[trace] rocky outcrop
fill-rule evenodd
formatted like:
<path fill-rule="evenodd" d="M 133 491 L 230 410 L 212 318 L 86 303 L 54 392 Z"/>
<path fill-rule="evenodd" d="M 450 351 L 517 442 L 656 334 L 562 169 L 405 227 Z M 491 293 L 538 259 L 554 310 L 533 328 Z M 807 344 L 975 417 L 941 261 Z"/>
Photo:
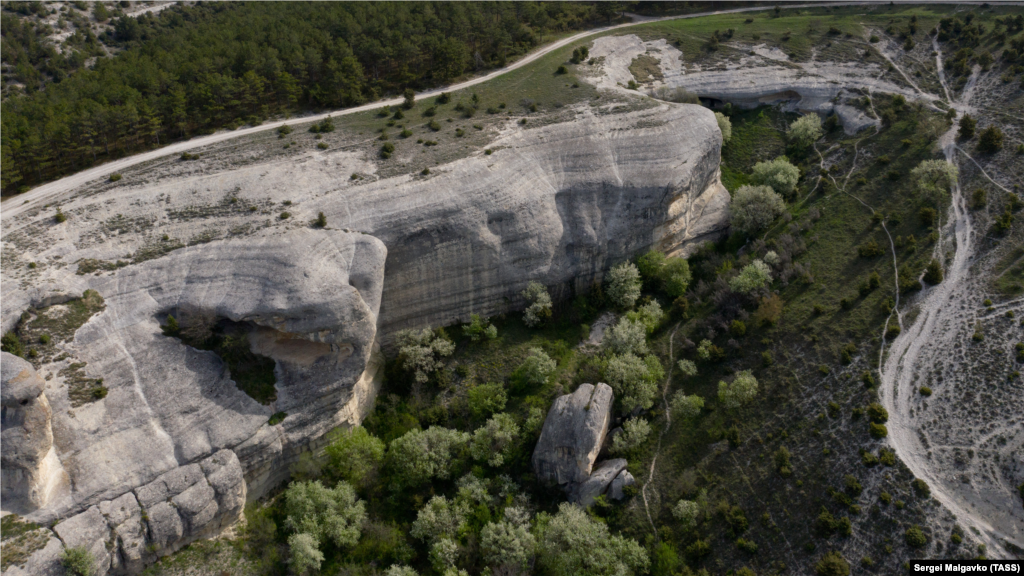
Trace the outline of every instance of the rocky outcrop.
<path fill-rule="evenodd" d="M 608 495 L 615 500 L 621 500 L 625 498 L 625 489 L 626 487 L 635 485 L 636 481 L 632 475 L 628 470 L 623 469 L 619 473 L 613 480 L 608 488 Z"/>
<path fill-rule="evenodd" d="M 2 499 L 5 510 L 24 514 L 45 506 L 59 493 L 67 488 L 67 477 L 53 447 L 52 412 L 44 391 L 45 382 L 28 362 L 6 352 L 0 352 L 0 370 L 2 374 L 2 440 Z"/>
<path fill-rule="evenodd" d="M 65 548 L 84 548 L 92 555 L 96 574 L 139 574 L 147 563 L 173 552 L 197 539 L 214 535 L 240 518 L 246 499 L 246 485 L 238 458 L 229 450 L 222 450 L 212 456 L 194 464 L 183 466 L 162 475 L 152 482 L 112 500 L 104 501 L 54 525 L 53 532 Z M 24 564 L 4 572 L 5 576 L 23 573 L 30 566 L 32 574 L 64 573 L 59 567 L 59 547 L 55 551 L 49 544 L 35 551 Z"/>
<path fill-rule="evenodd" d="M 570 501 L 586 507 L 592 505 L 597 497 L 605 494 L 617 500 L 624 498 L 624 488 L 636 482 L 626 469 L 627 461 L 623 459 L 613 459 L 595 464 L 605 442 L 609 427 L 614 396 L 609 385 L 601 383 L 595 385 L 582 384 L 572 393 L 557 398 L 548 413 L 532 457 L 532 465 L 539 481 L 561 485 Z"/>
<path fill-rule="evenodd" d="M 780 49 L 730 43 L 732 47 L 748 52 L 736 62 L 731 59 L 706 70 L 697 65 L 685 66 L 682 52 L 662 39 L 643 42 L 637 35 L 602 36 L 594 41 L 590 54 L 599 63 L 589 67 L 590 82 L 601 88 L 625 91 L 629 81 L 634 79 L 628 68 L 635 57 L 645 54 L 658 61 L 662 77 L 649 82 L 657 94 L 670 95 L 674 89 L 684 89 L 713 105 L 729 103 L 742 108 L 754 108 L 768 104 L 781 104 L 785 109 L 826 114 L 836 111 L 847 133 L 852 134 L 870 126 L 879 126 L 880 122 L 847 105 L 837 104 L 848 97 L 860 98 L 860 93 L 881 92 L 902 95 L 911 100 L 935 99 L 904 83 L 881 78 L 885 70 L 877 64 L 869 62 L 789 62 L 788 56 Z"/>
<path fill-rule="evenodd" d="M 597 497 L 606 493 L 612 483 L 624 470 L 628 462 L 624 459 L 613 459 L 598 464 L 589 477 L 583 482 L 570 490 L 569 497 L 570 501 L 577 503 L 585 507 L 592 505 Z"/>
<path fill-rule="evenodd" d="M 144 562 L 222 524 L 212 479 L 201 482 L 193 467 L 226 449 L 236 454 L 248 497 L 258 497 L 288 476 L 288 467 L 302 452 L 321 448 L 330 429 L 358 424 L 369 410 L 381 378 L 379 345 L 400 329 L 452 324 L 473 314 L 492 315 L 521 307 L 520 293 L 530 280 L 546 284 L 557 299 L 590 288 L 612 265 L 656 246 L 672 254 L 685 253 L 727 228 L 728 193 L 719 181 L 721 135 L 711 112 L 699 106 L 646 103 L 624 113 L 583 104 L 573 110 L 575 121 L 528 128 L 511 124 L 490 143 L 492 154 L 476 153 L 421 175 L 352 179 L 351 173 L 372 171 L 373 161 L 340 153 L 312 162 L 257 162 L 211 174 L 133 180 L 116 190 L 87 189 L 59 202 L 69 219 L 58 226 L 42 211 L 4 220 L 4 249 L 44 264 L 32 270 L 3 263 L 2 328 L 12 329 L 26 309 L 62 302 L 89 289 L 100 293 L 106 307 L 84 323 L 52 358 L 37 368 L 49 383 L 43 399 L 52 404 L 53 453 L 69 477 L 68 487 L 28 516 L 44 524 L 85 514 L 133 532 L 132 516 L 115 522 L 103 506 L 133 493 L 145 517 L 146 547 L 154 547 L 156 554 L 109 553 L 109 570 Z M 160 323 L 184 310 L 199 311 L 248 336 L 252 351 L 275 360 L 276 400 L 262 405 L 237 388 L 225 363 L 214 353 L 194 349 L 162 333 Z M 603 422 L 591 421 L 590 440 L 581 429 L 574 470 L 554 465 L 574 483 L 588 479 L 607 426 L 611 389 L 590 386 Z M 67 391 L 71 364 L 90 382 L 101 380 L 107 395 L 72 405 Z M 185 476 L 181 491 L 151 503 L 144 488 L 174 473 Z M 94 542 L 89 531 L 72 530 L 66 538 Z M 291 219 L 279 218 L 275 204 L 287 199 Z M 308 226 L 319 211 L 326 215 L 326 230 Z"/>
<path fill-rule="evenodd" d="M 573 393 L 561 396 L 555 400 L 547 415 L 532 458 L 532 464 L 539 481 L 572 487 L 586 482 L 590 476 L 608 430 L 614 395 L 608 384 L 600 383 L 595 386 L 591 384 L 581 384 Z"/>

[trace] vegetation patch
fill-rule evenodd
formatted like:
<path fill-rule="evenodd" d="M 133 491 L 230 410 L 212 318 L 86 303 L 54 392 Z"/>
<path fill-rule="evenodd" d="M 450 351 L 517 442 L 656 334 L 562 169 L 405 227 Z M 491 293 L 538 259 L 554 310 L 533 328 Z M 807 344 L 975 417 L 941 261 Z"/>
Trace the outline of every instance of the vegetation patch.
<path fill-rule="evenodd" d="M 24 519 L 15 514 L 9 514 L 3 517 L 0 527 L 0 533 L 2 533 L 2 558 L 0 558 L 0 570 L 6 571 L 10 566 L 23 566 L 33 553 L 44 548 L 52 535 L 50 531 Z"/>

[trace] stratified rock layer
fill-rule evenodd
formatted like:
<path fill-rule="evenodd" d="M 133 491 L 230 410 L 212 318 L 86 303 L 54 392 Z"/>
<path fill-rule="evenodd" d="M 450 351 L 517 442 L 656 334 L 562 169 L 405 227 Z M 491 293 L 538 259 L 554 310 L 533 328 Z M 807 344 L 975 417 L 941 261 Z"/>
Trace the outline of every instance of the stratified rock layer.
<path fill-rule="evenodd" d="M 4 241 L 25 247 L 20 257 L 45 262 L 27 282 L 22 269 L 3 264 L 2 329 L 12 329 L 25 309 L 65 302 L 90 288 L 102 295 L 106 307 L 77 329 L 63 357 L 38 367 L 48 382 L 43 400 L 53 405 L 51 450 L 69 477 L 69 490 L 36 505 L 29 518 L 43 523 L 62 518 L 63 538 L 97 550 L 98 571 L 130 572 L 198 537 L 211 534 L 237 517 L 203 463 L 214 457 L 237 457 L 242 499 L 257 497 L 287 477 L 288 467 L 303 451 L 320 449 L 329 429 L 359 423 L 370 408 L 381 377 L 379 344 L 400 329 L 446 324 L 521 308 L 520 293 L 529 281 L 542 282 L 558 298 L 589 289 L 612 265 L 654 247 L 679 255 L 722 233 L 727 224 L 728 193 L 719 181 L 721 135 L 711 112 L 698 106 L 647 103 L 628 113 L 584 105 L 576 109 L 576 121 L 528 129 L 511 125 L 492 143 L 493 154 L 478 153 L 433 170 L 429 176 L 402 176 L 367 182 L 349 179 L 351 154 L 339 153 L 328 161 L 255 164 L 214 174 L 171 178 L 76 194 L 59 202 L 70 219 L 58 225 L 42 212 L 4 221 Z M 213 353 L 196 350 L 161 332 L 160 324 L 185 309 L 208 314 L 247 334 L 253 351 L 275 360 L 276 400 L 264 406 L 237 389 L 224 362 Z M 604 384 L 594 387 L 592 409 L 603 421 L 588 422 L 593 438 L 579 440 L 575 465 L 554 474 L 578 483 L 588 478 L 607 429 L 612 391 Z M 74 361 L 85 378 L 103 381 L 107 396 L 72 406 L 64 371 Z M 265 219 L 275 203 L 287 199 L 292 218 Z M 326 230 L 308 226 L 319 211 L 326 215 Z M 140 255 L 138 264 L 115 265 L 126 253 Z M 162 247 L 188 237 L 191 245 L 168 251 Z M 93 528 L 102 518 L 108 528 L 103 536 Z M 284 413 L 284 420 L 270 426 L 271 415 Z M 111 264 L 86 269 L 88 261 Z M 364 172 L 368 160 L 353 159 Z"/>

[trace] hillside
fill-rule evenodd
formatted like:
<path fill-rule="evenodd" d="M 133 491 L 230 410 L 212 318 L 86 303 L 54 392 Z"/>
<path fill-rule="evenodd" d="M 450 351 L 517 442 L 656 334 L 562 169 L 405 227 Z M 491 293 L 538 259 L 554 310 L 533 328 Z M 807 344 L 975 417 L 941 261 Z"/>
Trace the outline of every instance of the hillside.
<path fill-rule="evenodd" d="M 426 575 L 501 574 L 804 575 L 895 574 L 914 558 L 1020 558 L 1024 552 L 1024 420 L 1024 299 L 1024 233 L 1020 182 L 1024 182 L 1024 21 L 1015 7 L 880 5 L 755 11 L 640 23 L 571 42 L 487 82 L 392 105 L 245 134 L 137 164 L 4 211 L 3 244 L 4 407 L 47 426 L 17 457 L 3 456 L 43 489 L 26 489 L 5 478 L 4 576 L 54 570 L 68 547 L 105 573 Z M 381 94 L 401 86 L 382 73 Z"/>

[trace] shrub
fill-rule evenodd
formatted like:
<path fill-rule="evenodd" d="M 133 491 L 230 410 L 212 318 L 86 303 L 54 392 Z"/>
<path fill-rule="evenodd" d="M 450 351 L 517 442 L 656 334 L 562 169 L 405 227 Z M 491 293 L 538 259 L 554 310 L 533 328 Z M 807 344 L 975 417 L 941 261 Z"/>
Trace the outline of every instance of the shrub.
<path fill-rule="evenodd" d="M 927 397 L 931 396 L 933 392 L 931 388 L 927 386 L 923 386 L 919 388 L 919 393 L 923 396 Z"/>
<path fill-rule="evenodd" d="M 961 117 L 959 123 L 958 138 L 965 140 L 973 138 L 976 130 L 976 120 L 968 113 Z"/>
<path fill-rule="evenodd" d="M 816 114 L 812 113 L 801 117 L 792 123 L 788 132 L 789 138 L 795 145 L 804 148 L 808 147 L 822 136 L 821 118 Z"/>
<path fill-rule="evenodd" d="M 622 431 L 615 435 L 610 450 L 611 454 L 622 455 L 629 454 L 645 442 L 650 435 L 651 431 L 651 427 L 645 418 L 630 418 L 623 423 L 622 427 Z"/>
<path fill-rule="evenodd" d="M 531 281 L 521 295 L 529 304 L 524 313 L 524 323 L 529 327 L 535 327 L 551 316 L 552 301 L 546 288 L 538 282 Z"/>
<path fill-rule="evenodd" d="M 327 225 L 327 220 L 325 215 L 322 211 L 318 212 L 318 216 L 314 222 L 314 226 L 318 228 L 325 228 Z"/>
<path fill-rule="evenodd" d="M 984 207 L 987 203 L 987 192 L 983 189 L 979 188 L 972 193 L 970 207 L 973 209 L 978 209 Z"/>
<path fill-rule="evenodd" d="M 745 335 L 746 331 L 746 326 L 744 322 L 738 319 L 731 322 L 729 331 L 733 335 L 737 337 L 741 337 Z"/>
<path fill-rule="evenodd" d="M 723 137 L 723 144 L 728 144 L 731 138 L 732 132 L 731 121 L 723 114 L 719 112 L 715 112 L 714 114 L 719 128 Z"/>
<path fill-rule="evenodd" d="M 93 576 L 95 573 L 95 561 L 93 556 L 89 550 L 84 547 L 73 547 L 62 550 L 60 557 L 60 563 L 68 576 Z"/>
<path fill-rule="evenodd" d="M 514 448 L 519 436 L 520 428 L 511 415 L 501 413 L 488 420 L 484 426 L 476 430 L 470 443 L 470 452 L 474 459 L 481 461 L 486 461 L 488 465 L 495 467 L 502 466 Z"/>
<path fill-rule="evenodd" d="M 317 144 L 317 148 L 322 150 L 327 149 L 328 149 L 329 145 L 325 142 L 320 142 Z"/>
<path fill-rule="evenodd" d="M 432 426 L 425 431 L 412 430 L 391 442 L 386 457 L 386 465 L 391 469 L 392 487 L 396 491 L 406 487 L 417 487 L 434 478 L 447 479 L 457 468 L 469 443 L 470 434 L 437 426 Z"/>
<path fill-rule="evenodd" d="M 912 548 L 922 548 L 926 546 L 928 541 L 926 536 L 919 526 L 913 525 L 905 531 L 905 540 L 908 546 Z"/>
<path fill-rule="evenodd" d="M 111 182 L 116 182 L 122 179 L 122 175 L 118 173 L 113 173 L 109 175 L 108 180 Z"/>
<path fill-rule="evenodd" d="M 952 185 L 956 183 L 958 176 L 958 170 L 956 166 L 943 160 L 925 160 L 918 164 L 911 172 L 911 178 L 917 190 L 926 196 L 934 200 L 945 197 Z"/>
<path fill-rule="evenodd" d="M 647 353 L 646 336 L 646 328 L 639 322 L 622 316 L 617 324 L 607 329 L 602 343 L 604 347 L 610 350 L 615 354 L 629 354 L 642 355 Z"/>
<path fill-rule="evenodd" d="M 664 378 L 664 370 L 656 356 L 650 355 L 641 358 L 631 353 L 611 357 L 605 369 L 605 379 L 614 391 L 615 395 L 625 412 L 630 412 L 637 408 L 648 409 L 652 407 L 658 391 L 658 382 Z"/>
<path fill-rule="evenodd" d="M 670 407 L 672 414 L 681 419 L 692 419 L 699 416 L 704 406 L 704 399 L 696 395 L 687 395 L 682 391 L 678 391 L 673 397 L 670 403 Z"/>
<path fill-rule="evenodd" d="M 876 439 L 886 438 L 888 434 L 886 426 L 882 424 L 871 422 L 869 425 L 869 431 L 871 436 Z"/>
<path fill-rule="evenodd" d="M 62 212 L 62 210 L 58 207 L 55 214 L 54 219 L 56 223 L 61 223 L 66 222 L 67 218 L 66 214 Z"/>
<path fill-rule="evenodd" d="M 497 328 L 487 319 L 475 314 L 471 314 L 471 322 L 463 327 L 463 333 L 470 338 L 473 342 L 479 341 L 482 337 L 488 340 L 494 340 L 497 336 Z"/>
<path fill-rule="evenodd" d="M 673 516 L 683 525 L 684 529 L 689 529 L 695 526 L 697 518 L 700 512 L 700 506 L 697 502 L 681 499 L 672 507 L 671 512 Z"/>
<path fill-rule="evenodd" d="M 402 104 L 404 108 L 409 109 L 413 108 L 415 104 L 415 91 L 410 88 L 406 88 L 403 93 L 404 100 L 403 104 Z"/>
<path fill-rule="evenodd" d="M 579 64 L 586 61 L 589 57 L 589 49 L 585 46 L 579 46 L 573 50 L 571 61 L 574 64 Z"/>
<path fill-rule="evenodd" d="M 499 383 L 484 383 L 469 389 L 467 394 L 468 398 L 468 403 L 471 414 L 476 418 L 483 418 L 500 411 L 504 410 L 507 400 L 507 396 L 503 386 Z"/>
<path fill-rule="evenodd" d="M 413 372 L 417 382 L 424 383 L 429 379 L 429 374 L 443 367 L 443 362 L 439 359 L 451 355 L 454 351 L 454 344 L 442 334 L 436 334 L 428 328 L 420 330 L 404 330 L 396 333 L 396 340 L 399 347 L 399 353 L 404 369 Z"/>
<path fill-rule="evenodd" d="M 24 357 L 24 349 L 20 340 L 14 332 L 8 330 L 0 339 L 0 350 L 4 351 L 19 357 Z"/>
<path fill-rule="evenodd" d="M 386 142 L 382 147 L 380 152 L 380 156 L 384 159 L 388 159 L 394 153 L 395 149 L 394 144 L 390 142 Z"/>
<path fill-rule="evenodd" d="M 544 351 L 538 348 L 530 348 L 528 357 L 523 362 L 511 375 L 513 381 L 517 387 L 534 388 L 545 384 L 556 368 L 557 362 L 549 357 Z"/>
<path fill-rule="evenodd" d="M 731 289 L 737 292 L 744 293 L 748 293 L 763 287 L 772 281 L 771 270 L 767 264 L 760 260 L 754 260 L 752 263 L 744 267 L 738 275 L 729 280 L 729 284 Z"/>
<path fill-rule="evenodd" d="M 858 253 L 860 257 L 869 258 L 880 256 L 885 253 L 883 250 L 873 238 L 858 247 Z"/>
<path fill-rule="evenodd" d="M 731 217 L 731 225 L 749 235 L 767 227 L 777 218 L 785 212 L 785 203 L 780 195 L 768 186 L 750 186 L 746 185 L 740 187 L 733 197 L 730 205 Z"/>
<path fill-rule="evenodd" d="M 923 207 L 919 212 L 919 214 L 922 224 L 926 226 L 930 226 L 934 225 L 937 217 L 937 211 L 933 208 L 927 207 Z"/>
<path fill-rule="evenodd" d="M 883 448 L 880 451 L 879 456 L 879 460 L 883 465 L 891 467 L 895 466 L 896 460 L 894 451 Z"/>
<path fill-rule="evenodd" d="M 871 422 L 882 424 L 886 423 L 888 419 L 888 412 L 883 406 L 876 402 L 868 405 L 867 410 L 867 414 Z"/>
<path fill-rule="evenodd" d="M 737 408 L 753 399 L 756 395 L 758 390 L 758 383 L 756 379 L 750 371 L 739 371 L 731 384 L 720 380 L 718 387 L 718 397 L 723 406 L 729 409 L 733 409 Z"/>
<path fill-rule="evenodd" d="M 564 65 L 559 65 L 557 69 L 556 70 L 556 74 L 562 75 L 568 73 L 568 68 Z"/>
<path fill-rule="evenodd" d="M 773 459 L 776 469 L 783 478 L 788 477 L 792 475 L 791 460 L 790 462 L 791 455 L 790 451 L 785 446 L 781 446 L 773 455 Z"/>
<path fill-rule="evenodd" d="M 983 130 L 980 135 L 977 147 L 979 151 L 984 153 L 993 154 L 1002 149 L 1004 136 L 1001 130 L 997 126 L 993 125 Z"/>
<path fill-rule="evenodd" d="M 541 573 L 550 574 L 580 574 L 633 576 L 646 573 L 650 563 L 647 553 L 636 541 L 611 533 L 606 523 L 591 518 L 582 508 L 569 503 L 561 503 L 555 516 L 538 515 L 537 526 L 537 563 Z"/>
<path fill-rule="evenodd" d="M 770 186 L 775 192 L 781 195 L 788 195 L 794 191 L 800 175 L 798 168 L 790 163 L 786 157 L 782 156 L 767 162 L 760 162 L 755 165 L 750 179 L 754 184 Z"/>
<path fill-rule="evenodd" d="M 623 262 L 613 267 L 608 273 L 608 285 L 606 293 L 612 303 L 622 309 L 632 308 L 636 301 L 640 296 L 642 285 L 637 267 L 630 262 Z"/>
<path fill-rule="evenodd" d="M 932 259 L 926 268 L 926 272 L 923 278 L 925 282 L 935 285 L 939 283 L 943 280 L 943 271 L 941 265 L 937 259 Z"/>
<path fill-rule="evenodd" d="M 284 220 L 289 219 L 291 215 L 289 211 L 284 211 L 279 214 L 279 219 Z"/>
<path fill-rule="evenodd" d="M 920 479 L 916 479 L 911 482 L 911 486 L 914 491 L 919 497 L 926 498 L 930 497 L 930 488 L 924 480 Z"/>
<path fill-rule="evenodd" d="M 431 120 L 427 125 L 431 130 L 436 132 L 441 130 L 441 125 L 435 120 Z"/>
<path fill-rule="evenodd" d="M 760 301 L 759 306 L 751 317 L 758 326 L 773 325 L 779 320 L 783 311 L 783 302 L 780 296 L 776 294 L 772 294 L 766 297 L 762 297 Z"/>
<path fill-rule="evenodd" d="M 815 572 L 817 576 L 849 576 L 850 572 L 850 568 L 848 563 L 839 552 L 828 552 L 821 558 L 815 566 Z"/>

